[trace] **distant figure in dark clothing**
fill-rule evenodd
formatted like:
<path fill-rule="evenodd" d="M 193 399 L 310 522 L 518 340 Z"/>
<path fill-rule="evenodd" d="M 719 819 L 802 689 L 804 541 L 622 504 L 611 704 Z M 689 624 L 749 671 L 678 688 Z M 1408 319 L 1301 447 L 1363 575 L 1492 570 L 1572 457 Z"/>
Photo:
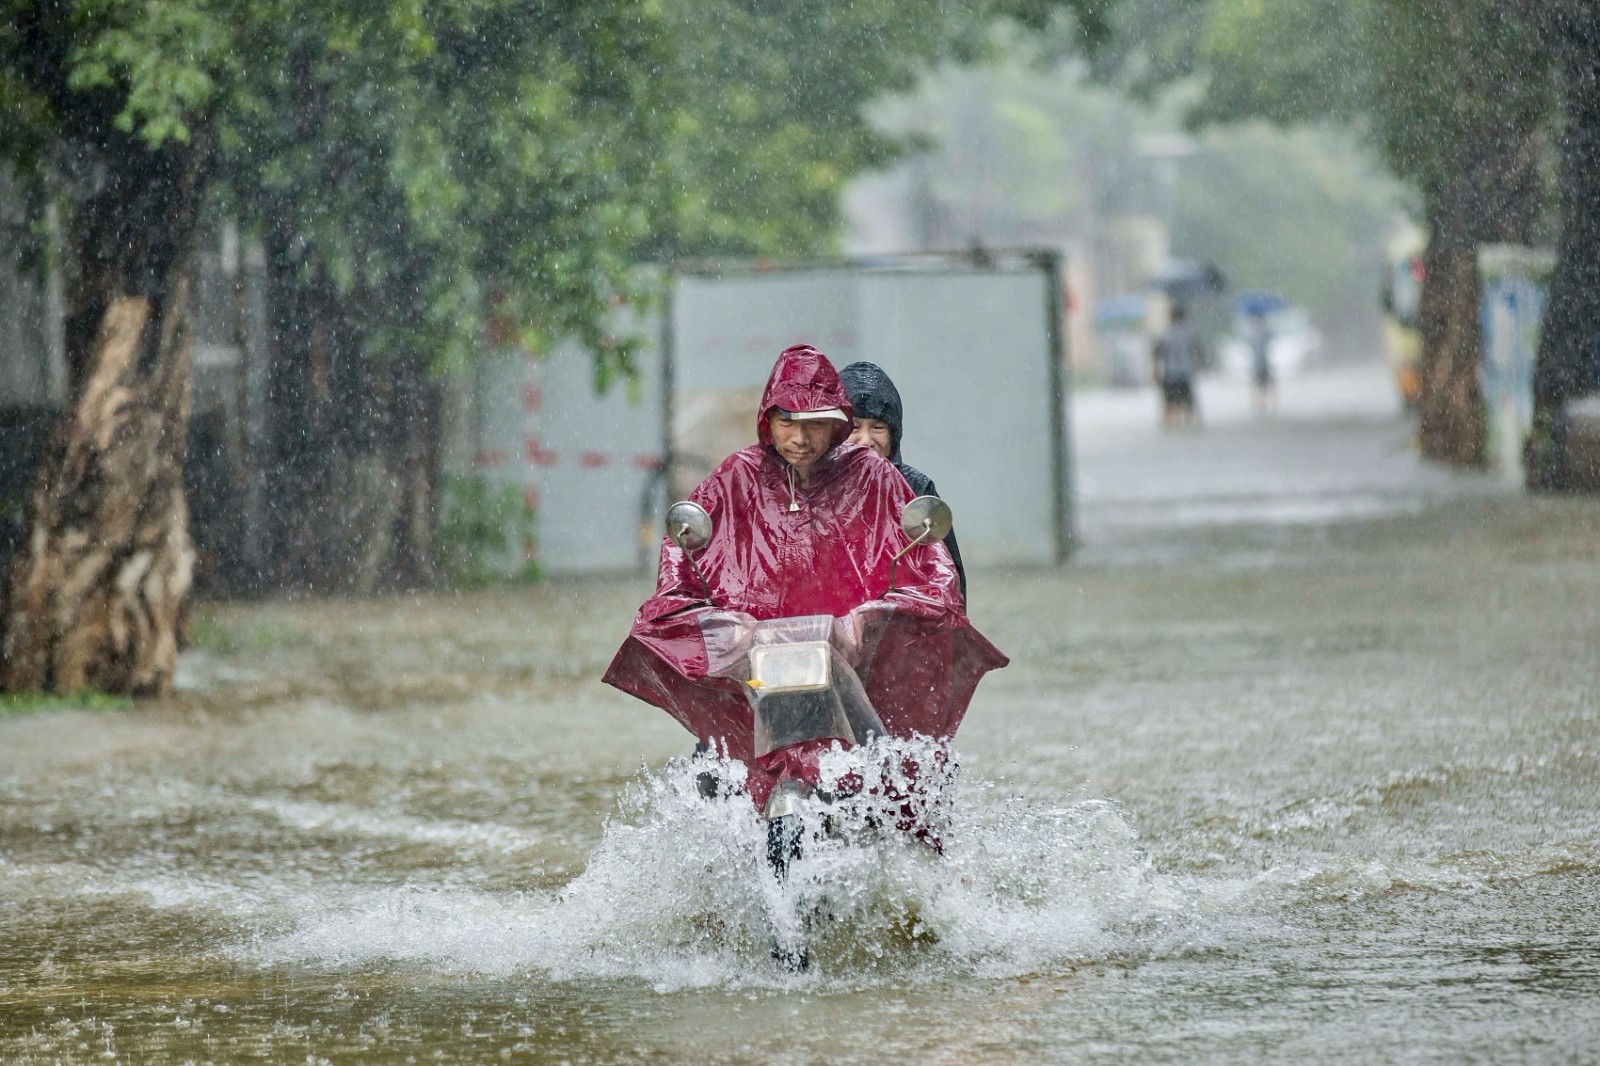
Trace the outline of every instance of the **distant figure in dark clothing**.
<path fill-rule="evenodd" d="M 1250 352 L 1251 375 L 1255 390 L 1256 410 L 1263 414 L 1276 406 L 1276 391 L 1270 354 L 1273 337 L 1272 329 L 1265 312 L 1257 309 L 1249 317 L 1247 340 Z"/>
<path fill-rule="evenodd" d="M 1202 360 L 1202 354 L 1198 337 L 1188 324 L 1186 310 L 1182 305 L 1176 305 L 1171 310 L 1169 327 L 1157 341 L 1153 353 L 1155 375 L 1162 391 L 1163 403 L 1163 427 L 1197 426 L 1199 421 L 1194 392 L 1194 376 Z"/>
<path fill-rule="evenodd" d="M 917 495 L 939 495 L 932 478 L 903 461 L 900 450 L 903 431 L 903 407 L 901 397 L 889 376 L 878 366 L 869 362 L 857 362 L 844 367 L 839 373 L 853 410 L 855 426 L 848 442 L 868 446 L 893 463 Z M 953 528 L 944 540 L 957 569 L 963 603 L 967 603 L 967 579 Z"/>

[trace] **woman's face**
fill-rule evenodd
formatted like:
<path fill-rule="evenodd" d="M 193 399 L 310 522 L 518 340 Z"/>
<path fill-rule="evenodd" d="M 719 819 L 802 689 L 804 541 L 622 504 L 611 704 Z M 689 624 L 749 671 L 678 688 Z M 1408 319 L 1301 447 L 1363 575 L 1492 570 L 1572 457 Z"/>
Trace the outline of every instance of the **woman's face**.
<path fill-rule="evenodd" d="M 876 419 L 855 418 L 853 431 L 847 442 L 868 446 L 887 459 L 892 456 L 892 434 L 890 426 L 886 422 Z"/>

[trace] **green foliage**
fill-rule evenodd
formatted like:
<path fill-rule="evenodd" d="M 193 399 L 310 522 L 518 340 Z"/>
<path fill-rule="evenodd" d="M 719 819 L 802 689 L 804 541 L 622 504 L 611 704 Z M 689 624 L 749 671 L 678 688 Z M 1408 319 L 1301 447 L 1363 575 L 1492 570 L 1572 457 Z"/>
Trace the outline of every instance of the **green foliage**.
<path fill-rule="evenodd" d="M 554 0 L 455 0 L 445 3 L 279 0 L 167 0 L 49 3 L 8 0 L 0 41 L 0 156 L 36 170 L 70 156 L 48 150 L 65 141 L 89 145 L 111 164 L 131 148 L 117 134 L 147 148 L 190 141 L 201 127 L 213 134 L 224 155 L 215 176 L 227 208 L 296 251 L 299 277 L 331 283 L 344 298 L 343 319 L 358 328 L 370 352 L 447 365 L 471 358 L 491 309 L 535 346 L 571 333 L 598 345 L 601 321 L 615 300 L 643 300 L 633 252 L 656 223 L 658 192 L 652 180 L 670 110 L 655 76 L 668 42 L 652 5 Z M 63 191 L 80 177 L 63 172 Z"/>
<path fill-rule="evenodd" d="M 506 561 L 521 556 L 536 535 L 536 514 L 515 484 L 497 483 L 483 476 L 462 476 L 449 479 L 445 486 L 445 501 L 438 536 L 443 565 L 451 583 L 458 587 L 480 587 L 506 580 Z M 537 564 L 529 559 L 515 572 L 513 580 L 532 581 L 539 579 Z"/>
<path fill-rule="evenodd" d="M 1446 187 L 1460 164 L 1454 147 L 1474 139 L 1478 131 L 1497 128 L 1533 128 L 1550 115 L 1554 102 L 1549 60 L 1536 29 L 1524 15 L 1517 0 L 1457 0 L 1446 6 L 1419 0 L 1366 0 L 1365 44 L 1372 50 L 1376 66 L 1367 104 L 1390 164 L 1428 193 Z"/>
<path fill-rule="evenodd" d="M 1200 42 L 1213 0 L 1119 0 L 1105 16 L 1108 27 L 1103 44 L 1092 52 L 1092 68 L 1098 79 L 1124 90 L 1136 99 L 1149 102 L 1162 95 L 1172 85 L 1195 77 Z"/>
<path fill-rule="evenodd" d="M 189 142 L 204 128 L 222 152 L 214 179 L 225 205 L 289 258 L 286 275 L 338 293 L 340 316 L 372 353 L 452 367 L 473 358 L 491 318 L 533 351 L 574 335 L 596 352 L 598 385 L 629 376 L 637 338 L 606 336 L 603 327 L 617 303 L 646 306 L 657 296 L 638 259 L 726 252 L 793 256 L 829 250 L 838 232 L 839 192 L 853 174 L 891 158 L 904 145 L 864 121 L 863 105 L 884 91 L 905 88 L 933 58 L 978 54 L 990 19 L 1003 16 L 1077 42 L 1103 35 L 1110 0 L 1006 0 L 928 5 L 896 0 L 391 0 L 73 0 L 0 0 L 0 156 L 38 168 L 60 141 L 92 142 L 115 160 L 114 132 L 149 148 Z"/>
<path fill-rule="evenodd" d="M 299 271 L 334 283 L 364 329 L 369 351 L 457 367 L 473 358 L 491 316 L 531 351 L 547 350 L 561 337 L 576 336 L 594 353 L 597 388 L 630 378 L 639 338 L 604 332 L 616 303 L 648 308 L 659 296 L 638 259 L 725 253 L 795 256 L 830 250 L 838 233 L 839 194 L 849 177 L 892 156 L 900 144 L 875 132 L 863 118 L 863 104 L 886 89 L 905 86 L 931 57 L 957 52 L 997 13 L 1041 24 L 1075 14 L 1093 32 L 1098 0 L 923 6 L 896 0 L 809 0 L 785 5 L 756 0 L 663 0 L 659 3 L 479 0 L 421 8 L 412 18 L 356 27 L 342 7 L 301 10 L 294 35 L 269 39 L 261 67 L 277 75 L 259 80 L 225 131 L 231 187 L 242 212 L 305 254 Z"/>
<path fill-rule="evenodd" d="M 1130 9 L 1139 13 L 1143 30 L 1166 45 L 1154 61 L 1140 63 L 1146 53 L 1124 52 L 1123 71 L 1151 86 L 1197 77 L 1205 86 L 1189 116 L 1194 125 L 1263 119 L 1282 125 L 1333 121 L 1352 122 L 1369 130 L 1395 172 L 1428 195 L 1445 185 L 1460 165 L 1456 148 L 1479 130 L 1536 125 L 1549 114 L 1553 101 L 1548 61 L 1533 23 L 1518 0 L 1346 0 L 1131 0 Z"/>
<path fill-rule="evenodd" d="M 1284 130 L 1262 123 L 1207 127 L 1188 139 L 1181 137 L 1188 102 L 1180 98 L 1147 107 L 1089 79 L 1081 64 L 1044 71 L 1021 39 L 1006 38 L 1005 59 L 979 68 L 944 68 L 924 81 L 917 91 L 875 107 L 875 116 L 893 136 L 923 136 L 938 145 L 920 166 L 919 186 L 936 204 L 935 214 L 969 230 L 956 236 L 997 244 L 1030 241 L 1037 232 L 1090 232 L 1108 215 L 1160 216 L 1168 225 L 1176 254 L 1217 262 L 1237 288 L 1261 287 L 1279 290 L 1328 322 L 1349 308 L 1369 308 L 1374 281 L 1366 268 L 1405 191 L 1379 167 L 1373 153 L 1347 130 L 1330 126 Z M 1181 176 L 1166 186 L 1142 149 L 1173 142 L 1182 143 Z"/>
<path fill-rule="evenodd" d="M 113 144 L 116 134 L 128 135 L 147 148 L 191 141 L 197 123 L 203 125 L 217 107 L 253 26 L 248 5 L 200 0 L 80 0 L 76 3 L 51 3 L 4 0 L 0 10 L 0 156 L 29 170 L 44 165 L 48 146 L 61 139 L 103 149 Z"/>
<path fill-rule="evenodd" d="M 1209 129 L 1200 134 L 1197 154 L 1185 163 L 1183 178 L 1177 185 L 1172 226 L 1172 241 L 1188 255 L 1223 264 L 1234 288 L 1279 290 L 1329 325 L 1370 310 L 1376 285 L 1374 252 L 1391 226 L 1395 210 L 1405 202 L 1404 191 L 1375 158 L 1349 131 L 1323 126 L 1283 130 L 1258 122 Z"/>
<path fill-rule="evenodd" d="M 251 653 L 302 643 L 306 637 L 301 631 L 291 626 L 269 621 L 261 621 L 240 625 L 202 615 L 193 620 L 189 629 L 187 647 L 220 655 Z"/>
<path fill-rule="evenodd" d="M 644 298 L 631 272 L 631 249 L 648 229 L 651 189 L 644 179 L 656 140 L 651 129 L 661 108 L 646 74 L 660 39 L 658 21 L 626 4 L 485 1 L 422 6 L 367 24 L 334 7 L 309 11 L 266 66 L 279 73 L 261 82 L 254 105 L 230 130 L 228 183 L 240 211 L 274 235 L 278 246 L 301 250 L 300 275 L 333 283 L 374 353 L 458 367 L 474 356 L 490 313 L 511 324 L 524 343 L 539 350 L 553 338 L 573 333 L 595 346 L 601 341 L 600 325 L 612 301 Z"/>
<path fill-rule="evenodd" d="M 1372 53 L 1365 38 L 1367 1 L 1328 3 L 1323 0 L 1214 0 L 1199 34 L 1196 58 L 1207 75 L 1206 91 L 1189 116 L 1196 123 L 1265 119 L 1281 125 L 1353 119 L 1359 112 L 1371 91 Z"/>
<path fill-rule="evenodd" d="M 131 707 L 133 702 L 129 697 L 115 696 L 92 688 L 66 694 L 56 694 L 32 692 L 0 693 L 0 717 L 72 711 L 90 711 L 97 712 L 124 711 Z"/>
<path fill-rule="evenodd" d="M 169 140 L 189 141 L 193 117 L 204 113 L 216 92 L 215 72 L 227 63 L 237 43 L 222 13 L 204 4 L 165 2 L 131 3 L 105 1 L 79 4 L 79 18 L 101 25 L 69 52 L 67 86 L 74 91 L 113 89 L 122 97 L 122 106 L 113 123 L 117 129 L 137 135 L 153 148 Z"/>
<path fill-rule="evenodd" d="M 860 109 L 877 92 L 909 87 L 920 62 L 941 50 L 961 30 L 960 15 L 930 4 L 918 14 L 890 0 L 866 0 L 850 4 L 811 0 L 778 5 L 747 0 L 665 0 L 671 34 L 688 46 L 674 51 L 663 72 L 676 100 L 665 142 L 664 228 L 651 241 L 660 254 L 804 254 L 828 250 L 836 236 L 838 194 L 848 176 L 891 157 L 896 145 L 871 131 Z"/>
<path fill-rule="evenodd" d="M 887 94 L 909 90 L 931 63 L 994 54 L 989 30 L 995 18 L 1008 18 L 1086 47 L 1103 36 L 1108 3 L 1103 0 L 997 0 L 968 4 L 909 4 L 901 0 L 803 0 L 782 4 L 752 0 L 664 0 L 672 35 L 682 42 L 665 74 L 677 102 L 667 142 L 665 224 L 650 241 L 657 254 L 799 256 L 833 251 L 838 237 L 840 193 L 852 176 L 895 159 L 914 143 L 876 128 L 867 119 L 867 105 Z"/>

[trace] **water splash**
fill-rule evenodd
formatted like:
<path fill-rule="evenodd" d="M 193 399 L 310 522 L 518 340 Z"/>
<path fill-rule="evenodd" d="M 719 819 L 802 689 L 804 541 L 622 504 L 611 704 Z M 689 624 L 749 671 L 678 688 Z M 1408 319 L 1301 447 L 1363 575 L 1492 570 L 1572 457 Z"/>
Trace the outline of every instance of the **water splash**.
<path fill-rule="evenodd" d="M 264 938 L 246 949 L 259 962 L 350 966 L 413 963 L 444 971 L 504 974 L 537 971 L 554 980 L 641 979 L 663 990 L 711 986 L 785 987 L 799 982 L 868 985 L 894 981 L 1030 974 L 1147 953 L 1192 921 L 1198 906 L 1195 890 L 1153 870 L 1124 811 L 1104 799 L 1057 806 L 1004 797 L 987 781 L 957 784 L 955 767 L 930 742 L 896 741 L 827 760 L 824 785 L 855 774 L 865 785 L 858 800 L 833 807 L 807 806 L 804 852 L 781 883 L 767 867 L 765 827 L 742 792 L 739 764 L 681 759 L 642 774 L 626 789 L 584 871 L 558 891 L 502 896 L 462 889 L 413 885 L 362 890 L 336 904 L 330 898 L 283 934 Z M 772 961 L 773 939 L 805 935 L 813 968 L 801 977 Z M 707 800 L 696 787 L 696 774 L 714 765 L 734 793 Z M 943 853 L 891 825 L 908 811 L 941 842 Z M 904 771 L 912 764 L 934 768 L 914 781 Z"/>

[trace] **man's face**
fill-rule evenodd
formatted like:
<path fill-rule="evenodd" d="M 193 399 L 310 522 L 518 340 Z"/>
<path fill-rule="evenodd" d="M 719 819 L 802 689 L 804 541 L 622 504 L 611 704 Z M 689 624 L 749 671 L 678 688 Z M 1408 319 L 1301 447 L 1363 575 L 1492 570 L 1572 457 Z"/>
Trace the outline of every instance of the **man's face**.
<path fill-rule="evenodd" d="M 803 475 L 808 474 L 812 466 L 828 451 L 834 427 L 834 419 L 791 419 L 778 410 L 769 417 L 769 427 L 774 447 L 782 458 L 793 466 Z"/>
<path fill-rule="evenodd" d="M 885 458 L 890 458 L 892 453 L 892 431 L 887 423 L 877 419 L 854 418 L 854 428 L 847 442 L 867 446 L 876 451 Z"/>

